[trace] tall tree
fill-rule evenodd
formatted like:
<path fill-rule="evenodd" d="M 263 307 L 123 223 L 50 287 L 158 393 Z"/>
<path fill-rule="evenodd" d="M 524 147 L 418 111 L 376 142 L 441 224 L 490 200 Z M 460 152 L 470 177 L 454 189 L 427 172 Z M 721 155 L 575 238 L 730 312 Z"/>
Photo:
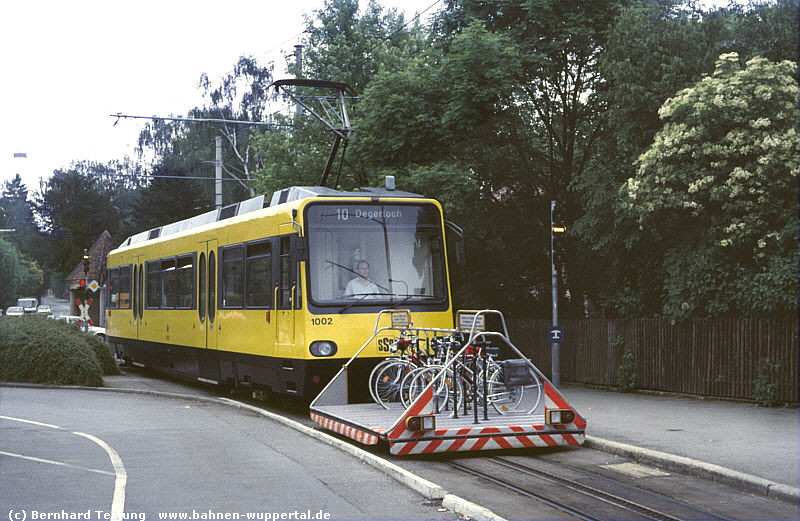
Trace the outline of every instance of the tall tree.
<path fill-rule="evenodd" d="M 14 178 L 6 182 L 0 200 L 0 228 L 14 229 L 5 237 L 10 241 L 23 253 L 31 257 L 36 256 L 40 248 L 38 228 L 36 224 L 31 202 L 29 198 L 29 192 L 18 173 Z"/>
<path fill-rule="evenodd" d="M 60 273 L 69 273 L 81 259 L 84 248 L 89 248 L 103 231 L 108 230 L 113 237 L 120 233 L 120 214 L 113 201 L 112 190 L 97 177 L 80 173 L 76 168 L 69 170 L 56 170 L 51 178 L 45 182 L 40 192 L 35 197 L 36 212 L 41 221 L 51 247 L 46 261 L 49 267 Z"/>
<path fill-rule="evenodd" d="M 625 210 L 638 224 L 640 231 L 654 236 L 666 275 L 662 288 L 663 314 L 675 318 L 741 315 L 797 315 L 797 207 L 798 135 L 798 91 L 796 63 L 787 61 L 776 64 L 762 58 L 752 58 L 743 67 L 736 52 L 719 57 L 714 73 L 669 99 L 658 112 L 666 124 L 656 135 L 653 145 L 639 159 L 637 172 L 622 189 Z"/>
<path fill-rule="evenodd" d="M 198 172 L 180 170 L 180 160 L 178 168 L 169 168 L 170 158 L 166 157 L 161 164 L 154 166 L 152 173 L 153 179 L 148 185 L 137 190 L 135 198 L 131 202 L 133 213 L 133 233 L 150 229 L 194 216 L 214 208 L 214 201 L 208 191 L 208 183 L 187 178 Z"/>
<path fill-rule="evenodd" d="M 161 171 L 180 171 L 187 177 L 207 177 L 209 181 L 193 182 L 190 191 L 203 190 L 210 204 L 214 205 L 215 193 L 214 185 L 216 154 L 216 137 L 223 137 L 221 169 L 225 180 L 223 187 L 223 204 L 230 204 L 254 196 L 256 192 L 253 175 L 263 165 L 263 158 L 253 149 L 252 138 L 263 132 L 267 126 L 252 123 L 267 123 L 269 103 L 275 98 L 268 88 L 272 80 L 272 65 L 260 66 L 254 58 L 244 56 L 239 58 L 232 71 L 213 83 L 206 74 L 201 75 L 200 82 L 205 101 L 204 106 L 192 108 L 184 118 L 155 118 L 140 133 L 138 146 L 141 154 L 149 150 L 155 158 L 153 167 Z M 187 178 L 182 184 L 190 183 Z"/>
<path fill-rule="evenodd" d="M 290 65 L 290 72 L 297 77 L 331 80 L 348 84 L 355 92 L 362 93 L 375 75 L 381 71 L 398 69 L 420 45 L 420 26 L 406 22 L 403 14 L 394 9 L 386 10 L 375 0 L 362 3 L 357 0 L 325 0 L 323 8 L 306 17 L 307 40 L 303 55 L 302 70 Z"/>
<path fill-rule="evenodd" d="M 597 312 L 612 316 L 649 316 L 662 314 L 663 306 L 660 285 L 652 283 L 668 276 L 660 261 L 658 238 L 639 232 L 638 227 L 619 212 L 619 186 L 636 172 L 636 159 L 652 145 L 655 134 L 663 127 L 658 112 L 666 100 L 713 71 L 715 61 L 720 54 L 738 50 L 745 60 L 757 55 L 775 59 L 794 59 L 797 46 L 797 0 L 791 0 L 745 5 L 739 4 L 708 10 L 689 2 L 670 0 L 656 2 L 632 2 L 622 11 L 609 35 L 605 51 L 601 57 L 599 69 L 606 81 L 606 89 L 600 92 L 608 104 L 599 145 L 601 150 L 572 185 L 579 194 L 586 212 L 576 223 L 575 234 L 586 247 L 583 254 L 590 261 L 596 283 L 588 297 Z"/>
<path fill-rule="evenodd" d="M 483 240 L 475 280 L 483 281 L 478 291 L 483 302 L 506 303 L 505 309 L 528 314 L 545 314 L 549 308 L 549 267 L 547 261 L 550 199 L 558 199 L 572 221 L 581 214 L 580 202 L 570 187 L 594 153 L 605 104 L 597 94 L 604 86 L 597 68 L 608 30 L 619 11 L 619 2 L 496 1 L 452 0 L 434 25 L 430 51 L 410 62 L 407 68 L 381 76 L 365 93 L 365 148 L 396 168 L 400 163 L 428 165 L 450 163 L 454 175 L 470 175 L 481 192 L 481 204 L 472 209 L 487 236 Z M 564 280 L 572 313 L 582 315 L 585 289 L 591 277 L 580 254 L 568 255 Z M 525 223 L 524 230 L 509 223 Z M 520 233 L 527 237 L 521 246 Z"/>
<path fill-rule="evenodd" d="M 169 172 L 181 172 L 186 179 L 181 181 L 191 192 L 202 191 L 209 205 L 213 206 L 215 202 L 215 191 L 216 137 L 222 137 L 223 204 L 227 205 L 250 197 L 254 194 L 251 174 L 258 164 L 250 143 L 250 134 L 257 131 L 245 125 L 240 125 L 232 122 L 237 121 L 247 122 L 244 116 L 235 117 L 228 109 L 218 108 L 214 110 L 195 108 L 186 116 L 197 121 L 170 121 L 159 119 L 145 126 L 139 137 L 139 147 L 141 151 L 150 150 L 155 159 L 149 167 L 151 171 L 146 177 L 151 179 L 155 175 L 170 175 Z M 207 120 L 230 121 L 219 123 Z"/>
<path fill-rule="evenodd" d="M 599 61 L 599 70 L 606 82 L 599 94 L 607 104 L 598 145 L 599 152 L 572 183 L 585 211 L 575 223 L 573 236 L 586 246 L 581 253 L 590 263 L 595 282 L 587 293 L 594 312 L 608 316 L 651 316 L 661 313 L 660 290 L 651 282 L 664 276 L 658 271 L 659 262 L 650 246 L 651 237 L 639 235 L 629 221 L 618 218 L 615 209 L 619 204 L 618 187 L 634 173 L 634 161 L 650 144 L 661 124 L 657 110 L 669 97 L 710 71 L 720 42 L 708 37 L 703 28 L 701 11 L 687 8 L 686 2 L 667 0 L 656 2 L 633 2 L 623 9 L 609 33 L 605 51 Z M 635 237 L 641 243 L 634 251 L 627 248 Z"/>
<path fill-rule="evenodd" d="M 323 8 L 315 11 L 305 19 L 307 38 L 303 52 L 302 69 L 289 63 L 289 70 L 295 77 L 334 81 L 347 84 L 351 89 L 347 103 L 355 133 L 339 150 L 329 184 L 349 189 L 375 182 L 377 177 L 369 166 L 374 163 L 361 153 L 357 143 L 365 137 L 359 119 L 361 102 L 356 99 L 381 71 L 392 70 L 400 67 L 418 51 L 422 43 L 420 26 L 406 23 L 402 14 L 393 9 L 386 11 L 375 1 L 370 0 L 362 11 L 358 0 L 327 0 Z M 259 136 L 258 151 L 265 159 L 265 165 L 258 175 L 259 189 L 267 193 L 289 185 L 318 184 L 322 170 L 328 160 L 333 136 L 318 120 L 304 112 L 294 116 L 282 117 L 275 120 L 281 125 L 275 131 Z M 332 92 L 316 91 L 306 89 L 302 92 L 309 95 L 330 96 Z"/>
<path fill-rule="evenodd" d="M 7 240 L 0 238 L 0 305 L 4 308 L 15 303 L 16 299 L 19 295 L 18 290 L 21 280 L 23 276 L 20 261 L 19 253 L 15 246 Z"/>

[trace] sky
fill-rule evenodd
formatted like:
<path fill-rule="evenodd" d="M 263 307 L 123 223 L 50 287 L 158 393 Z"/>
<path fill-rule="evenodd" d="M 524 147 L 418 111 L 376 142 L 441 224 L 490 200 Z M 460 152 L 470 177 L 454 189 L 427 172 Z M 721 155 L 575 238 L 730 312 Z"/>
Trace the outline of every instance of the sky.
<path fill-rule="evenodd" d="M 116 126 L 112 114 L 179 116 L 204 103 L 197 82 L 204 72 L 214 82 L 230 72 L 240 56 L 254 56 L 260 65 L 273 61 L 276 67 L 275 78 L 285 77 L 279 72 L 300 41 L 304 16 L 323 8 L 325 0 L 71 0 L 4 1 L 0 9 L 0 87 L 3 120 L 0 124 L 0 183 L 20 174 L 30 193 L 38 190 L 40 179 L 48 179 L 56 169 L 67 169 L 73 161 L 98 161 L 103 163 L 133 155 L 136 139 L 147 120 L 122 119 Z M 407 20 L 422 11 L 429 15 L 442 6 L 437 0 L 378 0 L 384 7 L 395 7 L 405 12 Z"/>

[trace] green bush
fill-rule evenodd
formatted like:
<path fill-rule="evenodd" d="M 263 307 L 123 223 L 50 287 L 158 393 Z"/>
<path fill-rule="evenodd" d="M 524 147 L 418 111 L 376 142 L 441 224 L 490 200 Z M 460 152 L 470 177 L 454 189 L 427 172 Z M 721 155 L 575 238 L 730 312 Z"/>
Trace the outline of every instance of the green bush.
<path fill-rule="evenodd" d="M 776 397 L 778 385 L 776 381 L 781 367 L 781 362 L 773 362 L 768 358 L 763 358 L 759 360 L 757 368 L 757 376 L 753 381 L 753 398 L 763 406 L 770 407 L 776 404 Z"/>
<path fill-rule="evenodd" d="M 611 339 L 612 346 L 617 355 L 621 357 L 621 362 L 616 371 L 617 378 L 622 392 L 633 392 L 636 388 L 638 373 L 638 368 L 632 348 L 626 345 L 624 338 L 621 336 L 616 336 Z"/>
<path fill-rule="evenodd" d="M 103 386 L 103 374 L 119 374 L 119 371 L 106 345 L 97 338 L 79 330 L 76 326 L 39 316 L 28 316 L 24 317 L 0 317 L 0 381 L 19 382 L 64 385 Z"/>

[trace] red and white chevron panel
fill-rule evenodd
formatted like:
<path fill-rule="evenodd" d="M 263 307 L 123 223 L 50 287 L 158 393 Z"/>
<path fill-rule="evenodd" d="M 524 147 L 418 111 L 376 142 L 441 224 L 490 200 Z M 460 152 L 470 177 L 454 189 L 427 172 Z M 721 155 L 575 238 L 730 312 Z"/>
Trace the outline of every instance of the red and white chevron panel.
<path fill-rule="evenodd" d="M 340 434 L 366 445 L 376 445 L 380 439 L 376 435 L 347 425 L 314 413 L 310 414 L 311 419 L 326 429 Z"/>
<path fill-rule="evenodd" d="M 559 433 L 558 430 L 565 430 L 565 427 L 560 429 L 538 425 L 526 426 L 503 426 L 437 430 L 432 433 L 413 433 L 420 439 L 407 441 L 390 442 L 390 450 L 392 454 L 400 455 L 423 454 L 442 452 L 471 451 L 521 448 L 562 446 L 563 445 L 578 446 L 584 443 L 586 436 L 582 433 Z"/>
<path fill-rule="evenodd" d="M 433 433 L 409 431 L 405 427 L 405 418 L 409 416 L 428 413 L 432 410 L 431 404 L 433 396 L 432 389 L 428 389 L 410 408 L 402 419 L 390 429 L 387 437 L 390 445 L 390 451 L 397 455 L 423 454 L 441 452 L 470 451 L 538 447 L 548 447 L 565 445 L 576 446 L 582 445 L 585 440 L 584 430 L 586 421 L 576 413 L 575 421 L 569 425 L 517 425 L 481 426 L 453 429 L 437 429 Z M 548 381 L 545 385 L 545 407 L 550 408 L 571 408 L 566 401 Z"/>
<path fill-rule="evenodd" d="M 388 431 L 388 439 L 406 438 L 412 436 L 421 435 L 422 433 L 406 430 L 405 423 L 407 417 L 416 415 L 431 414 L 433 411 L 433 390 L 431 385 L 410 405 L 406 412 Z"/>

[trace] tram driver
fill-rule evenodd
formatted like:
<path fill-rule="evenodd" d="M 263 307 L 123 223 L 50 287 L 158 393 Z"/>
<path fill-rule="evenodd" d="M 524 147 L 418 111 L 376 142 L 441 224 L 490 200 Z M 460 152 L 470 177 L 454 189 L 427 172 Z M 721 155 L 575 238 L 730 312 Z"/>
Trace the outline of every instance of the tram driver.
<path fill-rule="evenodd" d="M 345 288 L 345 295 L 349 297 L 354 297 L 363 295 L 365 299 L 376 298 L 380 296 L 380 291 L 378 286 L 369 279 L 369 271 L 370 267 L 368 262 L 364 260 L 359 260 L 356 264 L 356 269 L 355 271 L 358 276 L 349 281 Z"/>

